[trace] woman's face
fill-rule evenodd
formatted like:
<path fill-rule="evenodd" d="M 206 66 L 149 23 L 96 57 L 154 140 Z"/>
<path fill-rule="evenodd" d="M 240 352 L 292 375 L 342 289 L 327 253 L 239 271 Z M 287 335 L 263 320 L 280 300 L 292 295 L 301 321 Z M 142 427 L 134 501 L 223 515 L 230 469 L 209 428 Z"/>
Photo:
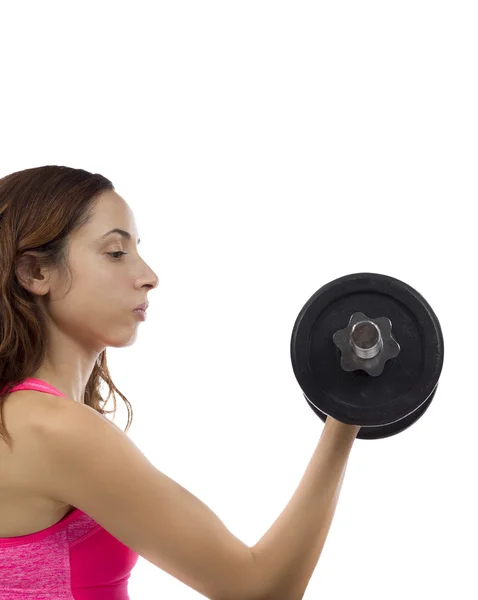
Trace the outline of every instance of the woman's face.
<path fill-rule="evenodd" d="M 138 234 L 133 213 L 123 198 L 113 191 L 107 191 L 102 194 L 96 206 L 94 219 L 71 236 L 68 256 L 71 279 L 68 275 L 49 274 L 44 283 L 38 279 L 35 284 L 52 327 L 81 342 L 84 347 L 98 353 L 108 346 L 119 347 L 131 345 L 135 341 L 139 319 L 132 309 L 147 300 L 147 293 L 158 286 L 158 277 L 141 257 L 138 251 Z M 105 234 L 116 227 L 132 234 L 130 240 L 117 233 Z"/>

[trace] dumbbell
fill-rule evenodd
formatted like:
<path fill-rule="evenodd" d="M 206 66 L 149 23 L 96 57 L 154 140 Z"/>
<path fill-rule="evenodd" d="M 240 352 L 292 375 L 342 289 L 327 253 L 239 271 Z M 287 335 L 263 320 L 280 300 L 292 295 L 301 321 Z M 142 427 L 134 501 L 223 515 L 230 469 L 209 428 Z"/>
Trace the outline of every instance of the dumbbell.
<path fill-rule="evenodd" d="M 444 360 L 444 341 L 439 321 L 429 304 L 414 288 L 399 280 L 382 274 L 366 273 L 354 273 L 329 282 L 312 295 L 299 312 L 292 331 L 290 348 L 293 372 L 310 408 L 325 422 L 328 415 L 344 423 L 361 426 L 357 439 L 375 439 L 389 437 L 402 431 L 417 421 L 429 407 L 435 395 Z"/>

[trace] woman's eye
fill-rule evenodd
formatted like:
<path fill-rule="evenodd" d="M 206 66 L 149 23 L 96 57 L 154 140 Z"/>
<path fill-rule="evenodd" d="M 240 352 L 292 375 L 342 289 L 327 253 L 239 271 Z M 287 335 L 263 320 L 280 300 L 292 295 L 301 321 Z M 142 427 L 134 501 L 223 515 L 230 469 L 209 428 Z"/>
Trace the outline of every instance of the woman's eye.
<path fill-rule="evenodd" d="M 114 260 L 120 260 L 122 255 L 123 255 L 128 254 L 128 253 L 120 251 L 115 251 L 117 252 L 108 253 L 109 255 L 113 257 Z M 116 257 L 113 255 L 121 255 L 121 256 Z"/>

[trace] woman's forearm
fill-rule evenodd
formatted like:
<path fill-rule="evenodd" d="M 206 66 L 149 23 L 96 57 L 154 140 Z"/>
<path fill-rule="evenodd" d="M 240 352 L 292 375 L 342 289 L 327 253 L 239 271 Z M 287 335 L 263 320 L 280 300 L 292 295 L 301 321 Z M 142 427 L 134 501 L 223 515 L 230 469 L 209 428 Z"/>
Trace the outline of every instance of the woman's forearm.
<path fill-rule="evenodd" d="M 350 426 L 328 418 L 319 441 L 298 487 L 285 508 L 267 532 L 252 548 L 253 556 L 261 577 L 265 583 L 265 600 L 298 600 L 302 598 L 319 559 L 329 531 L 340 493 L 350 451 L 360 427 Z"/>

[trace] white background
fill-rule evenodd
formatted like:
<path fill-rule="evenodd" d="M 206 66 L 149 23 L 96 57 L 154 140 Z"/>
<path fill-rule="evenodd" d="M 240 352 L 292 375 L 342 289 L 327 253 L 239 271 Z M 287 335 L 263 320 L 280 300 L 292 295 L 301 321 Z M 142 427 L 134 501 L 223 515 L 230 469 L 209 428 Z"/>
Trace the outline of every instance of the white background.
<path fill-rule="evenodd" d="M 408 1 L 394 2 L 207 1 L 135 2 L 3 2 L 0 8 L 0 175 L 51 163 L 105 174 L 135 212 L 142 255 L 160 277 L 159 287 L 149 294 L 151 306 L 133 347 L 107 350 L 113 380 L 133 404 L 134 422 L 128 434 L 153 464 L 202 499 L 242 541 L 253 546 L 279 515 L 297 487 L 324 426 L 307 405 L 292 371 L 289 346 L 293 324 L 304 302 L 325 283 L 352 272 L 380 272 L 408 282 L 426 298 L 440 319 L 445 340 L 445 363 L 436 397 L 424 417 L 403 433 L 381 441 L 355 441 L 330 535 L 304 598 L 309 599 L 476 598 L 476 369 L 475 203 L 477 196 L 478 16 L 475 2 Z M 130 579 L 130 598 L 198 598 L 199 594 L 140 557 Z M 124 430 L 127 412 L 119 397 L 116 424 Z"/>

